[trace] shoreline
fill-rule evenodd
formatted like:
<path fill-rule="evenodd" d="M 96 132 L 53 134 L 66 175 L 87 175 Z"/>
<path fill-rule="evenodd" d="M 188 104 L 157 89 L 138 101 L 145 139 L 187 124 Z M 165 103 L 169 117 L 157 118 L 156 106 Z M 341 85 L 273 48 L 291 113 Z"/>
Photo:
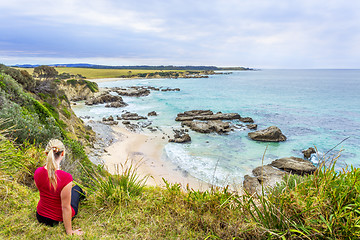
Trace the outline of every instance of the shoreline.
<path fill-rule="evenodd" d="M 163 178 L 169 183 L 173 184 L 177 183 L 181 184 L 182 188 L 186 190 L 187 186 L 191 189 L 203 191 L 211 188 L 211 185 L 200 180 L 180 170 L 172 163 L 163 159 L 164 150 L 167 140 L 162 139 L 163 134 L 155 133 L 137 133 L 131 132 L 120 126 L 111 126 L 111 127 L 115 134 L 116 141 L 109 146 L 105 148 L 105 153 L 101 157 L 108 171 L 112 174 L 121 173 L 121 170 L 125 169 L 131 165 L 136 171 L 140 180 L 147 177 L 146 186 L 165 186 Z"/>

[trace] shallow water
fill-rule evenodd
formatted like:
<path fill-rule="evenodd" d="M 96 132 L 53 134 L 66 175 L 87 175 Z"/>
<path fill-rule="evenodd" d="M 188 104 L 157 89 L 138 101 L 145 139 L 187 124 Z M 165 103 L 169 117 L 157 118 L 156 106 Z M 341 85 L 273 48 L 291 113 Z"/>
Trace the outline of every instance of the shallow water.
<path fill-rule="evenodd" d="M 197 109 L 209 109 L 215 112 L 237 112 L 243 117 L 252 117 L 258 125 L 258 129 L 263 129 L 272 125 L 277 125 L 288 138 L 286 142 L 276 143 L 267 143 L 251 141 L 247 136 L 248 130 L 237 130 L 227 135 L 191 133 L 192 142 L 188 144 L 178 144 L 170 143 L 166 145 L 164 157 L 192 175 L 207 182 L 220 185 L 241 183 L 244 174 L 249 174 L 254 167 L 261 165 L 263 153 L 268 145 L 264 161 L 265 165 L 276 158 L 292 156 L 302 157 L 301 150 L 316 146 L 319 152 L 325 153 L 347 137 L 351 137 L 338 146 L 335 150 L 344 149 L 338 162 L 338 167 L 343 167 L 348 164 L 359 166 L 360 124 L 360 70 L 263 70 L 261 71 L 241 71 L 228 75 L 213 75 L 208 78 L 192 79 L 148 79 L 108 82 L 100 83 L 99 87 L 144 86 L 180 88 L 181 92 L 161 92 L 153 91 L 149 96 L 138 98 L 124 97 L 124 101 L 130 103 L 128 107 L 120 109 L 105 108 L 104 105 L 83 107 L 79 106 L 74 108 L 77 115 L 89 115 L 97 119 L 104 117 L 120 115 L 123 109 L 145 115 L 154 110 L 160 115 L 150 118 L 154 126 L 172 126 L 180 129 L 180 123 L 175 121 L 176 113 Z"/>

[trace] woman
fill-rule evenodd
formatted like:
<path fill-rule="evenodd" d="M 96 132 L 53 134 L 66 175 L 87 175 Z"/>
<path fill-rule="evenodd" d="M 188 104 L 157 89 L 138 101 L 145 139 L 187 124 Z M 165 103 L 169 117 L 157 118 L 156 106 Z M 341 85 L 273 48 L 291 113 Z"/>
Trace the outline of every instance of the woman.
<path fill-rule="evenodd" d="M 39 222 L 51 226 L 53 226 L 63 221 L 67 235 L 83 235 L 82 229 L 72 230 L 71 220 L 77 214 L 80 198 L 84 197 L 84 192 L 78 185 L 72 187 L 73 183 L 72 175 L 59 169 L 60 163 L 64 157 L 65 153 L 65 149 L 64 144 L 59 140 L 53 139 L 49 141 L 45 150 L 45 154 L 47 154 L 47 162 L 44 167 L 40 167 L 35 171 L 34 178 L 37 187 L 40 193 L 40 199 L 37 208 L 37 218 Z"/>

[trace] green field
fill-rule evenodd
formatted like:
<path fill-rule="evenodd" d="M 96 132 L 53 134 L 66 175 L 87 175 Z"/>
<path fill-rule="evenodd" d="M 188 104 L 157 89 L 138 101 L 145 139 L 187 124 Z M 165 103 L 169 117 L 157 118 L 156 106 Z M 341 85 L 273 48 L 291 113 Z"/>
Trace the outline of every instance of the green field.
<path fill-rule="evenodd" d="M 186 72 L 183 70 L 168 70 L 164 71 L 158 70 L 150 70 L 128 69 L 106 69 L 84 68 L 79 68 L 61 67 L 57 67 L 55 68 L 59 73 L 60 74 L 65 72 L 73 75 L 80 74 L 88 79 L 109 78 L 117 78 L 126 76 L 129 77 L 133 76 L 134 77 L 138 74 L 143 74 L 159 72 Z M 20 70 L 24 70 L 28 71 L 32 76 L 34 68 L 15 68 Z"/>

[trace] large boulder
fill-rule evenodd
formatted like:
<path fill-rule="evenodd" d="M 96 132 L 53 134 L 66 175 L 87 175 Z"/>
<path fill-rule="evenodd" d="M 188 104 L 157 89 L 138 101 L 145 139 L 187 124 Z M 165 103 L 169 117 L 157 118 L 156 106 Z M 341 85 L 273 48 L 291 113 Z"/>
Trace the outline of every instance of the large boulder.
<path fill-rule="evenodd" d="M 255 168 L 252 172 L 254 176 L 254 177 L 247 175 L 244 178 L 243 186 L 246 191 L 252 194 L 256 193 L 261 195 L 263 188 L 265 192 L 267 188 L 276 186 L 277 183 L 282 181 L 284 176 L 285 176 L 286 172 L 283 171 L 275 168 L 269 165 L 264 165 L 266 166 L 262 166 Z"/>
<path fill-rule="evenodd" d="M 301 175 L 314 173 L 316 170 L 316 168 L 310 161 L 295 157 L 286 157 L 288 158 L 283 158 L 273 161 L 270 165 L 290 173 Z"/>
<path fill-rule="evenodd" d="M 261 194 L 261 185 L 258 179 L 258 178 L 247 175 L 244 176 L 243 186 L 244 190 L 251 194 L 255 194 L 256 193 Z"/>
<path fill-rule="evenodd" d="M 284 141 L 287 139 L 285 135 L 283 135 L 281 131 L 278 127 L 274 126 L 271 126 L 266 129 L 248 133 L 248 135 L 252 140 L 270 142 L 277 142 Z"/>
<path fill-rule="evenodd" d="M 227 133 L 231 131 L 231 127 L 229 122 L 223 122 L 219 120 L 216 120 L 212 121 L 204 121 L 206 122 L 198 121 L 188 121 L 182 122 L 182 126 L 187 126 L 192 130 L 197 132 L 204 133 L 216 132 L 220 134 L 225 133 Z"/>

